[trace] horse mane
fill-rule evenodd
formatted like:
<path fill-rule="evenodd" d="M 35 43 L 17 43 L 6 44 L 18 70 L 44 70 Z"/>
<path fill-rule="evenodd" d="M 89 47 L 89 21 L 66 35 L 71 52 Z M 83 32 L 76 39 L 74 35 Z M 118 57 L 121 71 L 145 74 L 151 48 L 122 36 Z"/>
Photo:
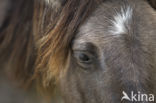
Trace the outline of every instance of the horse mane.
<path fill-rule="evenodd" d="M 33 52 L 34 52 L 34 45 L 32 28 L 33 24 L 32 20 L 33 16 L 33 4 L 34 4 L 33 0 L 13 0 L 15 1 L 11 1 L 10 10 L 9 9 L 8 15 L 1 30 L 0 31 L 0 55 L 1 63 L 5 63 L 6 64 L 5 67 L 9 69 L 7 70 L 6 70 L 12 80 L 13 79 L 18 80 L 18 82 L 21 86 L 23 83 L 26 87 L 27 84 L 29 84 L 29 80 L 31 77 L 33 73 L 33 65 L 35 60 L 34 59 L 35 56 Z"/>
<path fill-rule="evenodd" d="M 38 40 L 38 44 L 36 45 L 39 45 L 38 50 L 35 73 L 34 78 L 38 78 L 38 82 L 41 83 L 41 80 L 44 87 L 54 87 L 57 83 L 57 81 L 61 72 L 63 71 L 66 66 L 67 58 L 70 52 L 71 48 L 72 40 L 75 36 L 76 31 L 79 26 L 86 18 L 93 9 L 94 8 L 96 4 L 100 2 L 100 0 L 67 0 L 61 9 L 60 13 L 55 15 L 57 15 L 59 16 L 55 19 L 54 20 L 52 25 L 56 25 L 50 27 L 53 28 L 46 31 L 45 30 L 45 35 L 41 38 Z M 70 9 L 73 8 L 75 9 Z"/>
<path fill-rule="evenodd" d="M 43 85 L 48 86 L 53 78 L 57 79 L 62 68 L 64 68 L 65 62 L 68 55 L 71 42 L 74 37 L 74 34 L 79 25 L 83 22 L 96 3 L 97 3 L 101 0 L 65 0 L 61 3 L 61 7 L 58 9 L 51 7 L 42 0 L 37 1 L 27 0 L 15 0 L 11 2 L 11 9 L 8 14 L 5 25 L 0 31 L 0 51 L 1 61 L 5 63 L 7 68 L 9 68 L 7 71 L 10 77 L 15 79 L 22 85 L 30 84 L 32 80 L 36 80 L 37 77 L 41 82 L 43 79 Z"/>

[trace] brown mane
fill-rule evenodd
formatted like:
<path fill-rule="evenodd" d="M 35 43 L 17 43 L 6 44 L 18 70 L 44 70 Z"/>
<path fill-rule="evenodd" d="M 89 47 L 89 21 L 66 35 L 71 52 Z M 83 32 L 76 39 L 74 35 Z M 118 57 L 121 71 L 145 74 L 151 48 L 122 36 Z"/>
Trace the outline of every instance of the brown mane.
<path fill-rule="evenodd" d="M 57 8 L 47 7 L 43 0 L 33 2 L 32 0 L 17 0 L 12 3 L 12 7 L 8 19 L 7 25 L 1 32 L 0 38 L 1 42 L 0 49 L 1 60 L 5 62 L 8 61 L 9 72 L 12 78 L 13 77 L 21 82 L 20 84 L 28 84 L 32 77 L 39 78 L 43 80 L 45 85 L 49 84 L 52 78 L 58 76 L 61 69 L 65 64 L 65 60 L 68 54 L 71 42 L 73 38 L 77 28 L 81 23 L 85 19 L 96 3 L 97 3 L 101 0 L 69 0 L 63 3 L 61 8 L 57 11 L 54 10 Z M 53 20 L 54 21 L 50 20 L 50 16 L 44 17 L 44 12 L 52 12 Z M 35 64 L 35 73 L 34 70 L 34 62 Z M 49 19 L 52 23 L 49 23 Z M 46 20 L 42 18 L 46 18 Z"/>
<path fill-rule="evenodd" d="M 1 31 L 0 32 L 0 55 L 2 63 L 7 61 L 7 62 L 6 66 L 10 69 L 7 71 L 11 77 L 12 78 L 20 80 L 17 82 L 20 84 L 25 84 L 26 87 L 26 85 L 31 77 L 31 76 L 33 72 L 34 54 L 31 53 L 34 52 L 34 44 L 32 32 L 32 28 L 33 6 L 33 1 L 31 0 L 15 0 L 11 3 L 12 5 L 8 14 L 8 16 L 4 25 L 5 25 Z"/>
<path fill-rule="evenodd" d="M 68 0 L 65 5 L 64 5 L 60 14 L 59 15 L 60 18 L 55 20 L 57 23 L 52 30 L 47 33 L 44 39 L 41 38 L 41 41 L 39 45 L 37 60 L 36 65 L 37 65 L 35 73 L 36 73 L 35 78 L 36 76 L 42 77 L 38 80 L 44 81 L 43 83 L 44 87 L 54 85 L 55 82 L 51 82 L 51 80 L 57 80 L 59 76 L 59 74 L 63 69 L 65 66 L 67 57 L 70 51 L 71 42 L 75 35 L 74 34 L 76 31 L 78 27 L 87 16 L 92 9 L 93 6 L 94 8 L 95 3 L 97 3 L 100 1 L 92 0 Z M 71 8 L 76 8 L 74 9 L 69 9 Z"/>

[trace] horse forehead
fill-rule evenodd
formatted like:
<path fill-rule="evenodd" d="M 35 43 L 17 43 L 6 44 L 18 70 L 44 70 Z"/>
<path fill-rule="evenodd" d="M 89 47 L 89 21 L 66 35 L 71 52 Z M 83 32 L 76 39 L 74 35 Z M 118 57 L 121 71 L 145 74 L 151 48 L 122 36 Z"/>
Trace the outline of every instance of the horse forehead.
<path fill-rule="evenodd" d="M 117 9 L 119 10 L 113 9 L 111 11 L 107 11 L 103 10 L 105 8 L 103 7 L 99 8 L 98 10 L 93 13 L 95 15 L 91 15 L 85 23 L 80 27 L 77 38 L 81 42 L 90 41 L 94 42 L 98 42 L 104 38 L 110 36 L 114 37 L 118 37 L 122 35 L 120 34 L 124 34 L 128 33 L 127 27 L 128 25 L 132 20 L 133 12 L 133 8 L 129 5 L 125 6 L 121 6 Z"/>
<path fill-rule="evenodd" d="M 142 36 L 147 34 L 150 35 L 154 35 L 155 29 L 151 29 L 153 28 L 152 26 L 156 24 L 154 23 L 155 17 L 152 7 L 151 9 L 148 9 L 148 5 L 147 4 L 139 5 L 139 2 L 136 1 L 136 3 L 129 3 L 125 4 L 125 3 L 116 4 L 112 3 L 113 5 L 110 4 L 110 6 L 106 4 L 104 6 L 102 5 L 93 12 L 88 18 L 81 26 L 78 30 L 78 32 L 75 39 L 77 42 L 78 43 L 90 42 L 94 43 L 98 45 L 105 43 L 110 37 L 114 39 L 120 39 L 120 37 L 130 37 L 130 35 L 137 35 L 135 34 Z M 144 11 L 140 12 L 140 11 L 144 9 Z M 114 4 L 115 6 L 113 9 Z"/>

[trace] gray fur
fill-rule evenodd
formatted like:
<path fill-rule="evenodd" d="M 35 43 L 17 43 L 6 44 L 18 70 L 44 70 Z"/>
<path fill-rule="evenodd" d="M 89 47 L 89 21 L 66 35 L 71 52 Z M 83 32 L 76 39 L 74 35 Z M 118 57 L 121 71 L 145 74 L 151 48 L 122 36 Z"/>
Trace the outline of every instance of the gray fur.
<path fill-rule="evenodd" d="M 70 58 L 72 62 L 70 64 L 65 74 L 61 79 L 61 85 L 62 91 L 64 95 L 66 103 L 121 103 L 122 91 L 127 91 L 129 95 L 131 91 L 137 92 L 140 91 L 144 93 L 156 93 L 156 83 L 155 79 L 156 67 L 156 60 L 155 56 L 156 50 L 156 12 L 145 2 L 141 0 L 113 0 L 104 3 L 95 10 L 88 18 L 79 29 L 75 39 L 72 47 L 73 53 Z M 121 36 L 115 36 L 111 33 L 109 31 L 112 24 L 111 22 L 116 14 L 116 12 L 120 12 L 121 7 L 131 7 L 133 10 L 132 20 L 125 25 L 127 32 L 119 34 Z M 79 61 L 74 55 L 76 51 L 81 52 L 83 51 L 87 53 L 91 51 L 96 58 L 93 63 L 84 69 L 83 64 L 79 63 Z M 94 47 L 89 49 L 88 50 L 88 43 Z M 150 85 L 155 86 L 150 88 Z M 145 101 L 144 101 L 144 103 L 150 103 Z M 130 103 L 125 101 L 124 103 Z"/>

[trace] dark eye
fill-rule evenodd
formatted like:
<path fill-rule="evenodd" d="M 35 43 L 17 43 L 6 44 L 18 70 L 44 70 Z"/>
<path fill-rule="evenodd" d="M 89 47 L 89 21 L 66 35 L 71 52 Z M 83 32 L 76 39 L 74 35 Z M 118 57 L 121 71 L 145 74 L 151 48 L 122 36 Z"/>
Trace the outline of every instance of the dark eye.
<path fill-rule="evenodd" d="M 75 57 L 79 63 L 88 64 L 92 63 L 93 59 L 93 56 L 91 54 L 84 52 L 83 52 L 77 51 L 79 52 L 75 52 L 74 56 L 75 54 Z"/>
<path fill-rule="evenodd" d="M 83 62 L 87 62 L 86 63 L 90 61 L 90 57 L 86 54 L 85 53 L 81 53 L 77 56 L 79 56 L 79 60 Z"/>

